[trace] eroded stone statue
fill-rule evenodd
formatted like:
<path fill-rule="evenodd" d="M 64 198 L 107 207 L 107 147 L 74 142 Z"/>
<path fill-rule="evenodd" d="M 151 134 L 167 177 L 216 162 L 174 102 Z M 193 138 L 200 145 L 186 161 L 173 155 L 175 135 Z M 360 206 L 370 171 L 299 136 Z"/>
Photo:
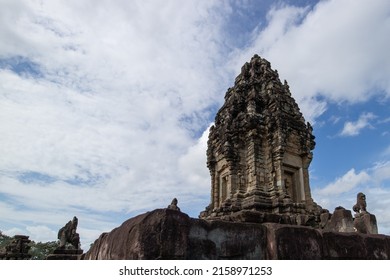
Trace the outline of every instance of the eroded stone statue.
<path fill-rule="evenodd" d="M 354 227 L 357 232 L 367 234 L 378 234 L 378 230 L 377 223 L 375 215 L 371 214 L 366 210 L 367 206 L 366 197 L 364 193 L 360 192 L 357 195 L 357 201 L 355 205 L 353 207 L 353 211 L 357 213 L 355 213 L 354 223 Z"/>
<path fill-rule="evenodd" d="M 174 198 L 171 203 L 167 208 L 173 210 L 180 211 L 180 208 L 177 206 L 178 202 L 177 198 Z"/>
<path fill-rule="evenodd" d="M 357 195 L 357 201 L 355 205 L 353 207 L 353 211 L 357 213 L 355 214 L 366 213 L 367 213 L 366 206 L 367 208 L 366 198 L 365 194 L 361 192 L 360 191 Z"/>
<path fill-rule="evenodd" d="M 59 249 L 65 249 L 66 244 L 69 243 L 75 248 L 73 249 L 79 249 L 80 247 L 80 239 L 79 234 L 75 231 L 77 230 L 78 220 L 76 216 L 75 216 L 72 221 L 70 221 L 63 227 L 59 230 L 58 234 L 58 238 L 60 241 Z"/>
<path fill-rule="evenodd" d="M 80 247 L 80 235 L 76 232 L 78 224 L 78 220 L 76 216 L 58 231 L 58 238 L 60 242 L 59 247 L 53 251 L 53 253 L 47 256 L 47 260 L 75 260 L 80 259 L 81 255 L 82 255 L 83 251 Z M 67 244 L 72 245 L 68 247 Z"/>

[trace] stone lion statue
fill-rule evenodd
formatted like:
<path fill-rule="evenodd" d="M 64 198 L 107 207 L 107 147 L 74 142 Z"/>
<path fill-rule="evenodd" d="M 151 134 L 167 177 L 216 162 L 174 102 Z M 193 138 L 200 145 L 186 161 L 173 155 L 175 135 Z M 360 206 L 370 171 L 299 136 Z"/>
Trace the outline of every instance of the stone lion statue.
<path fill-rule="evenodd" d="M 75 216 L 72 221 L 70 221 L 63 227 L 59 230 L 58 234 L 58 238 L 60 242 L 59 248 L 64 249 L 66 244 L 69 243 L 76 249 L 79 249 L 80 243 L 80 238 L 78 233 L 76 233 L 78 222 L 78 220 L 76 216 Z"/>
<path fill-rule="evenodd" d="M 357 213 L 357 214 L 361 213 L 365 213 L 367 212 L 366 207 L 367 207 L 366 198 L 365 194 L 361 192 L 360 191 L 357 195 L 357 201 L 355 205 L 353 207 L 353 211 Z"/>
<path fill-rule="evenodd" d="M 177 198 L 174 198 L 171 203 L 167 208 L 170 209 L 175 210 L 180 212 L 180 208 L 177 206 L 178 202 Z"/>

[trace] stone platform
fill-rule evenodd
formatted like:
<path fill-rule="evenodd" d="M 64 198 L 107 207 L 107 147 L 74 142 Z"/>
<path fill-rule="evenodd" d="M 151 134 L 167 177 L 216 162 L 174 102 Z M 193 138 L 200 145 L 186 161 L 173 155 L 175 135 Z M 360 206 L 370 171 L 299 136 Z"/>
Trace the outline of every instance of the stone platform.
<path fill-rule="evenodd" d="M 103 233 L 94 243 L 89 251 L 83 255 L 80 259 L 91 260 L 103 259 L 110 260 L 137 259 L 142 260 L 169 259 L 198 260 L 230 259 L 234 260 L 301 259 L 349 259 L 353 260 L 380 259 L 390 259 L 390 236 L 375 234 L 366 234 L 355 232 L 343 232 L 325 231 L 306 226 L 289 225 L 269 222 L 263 223 L 249 223 L 229 222 L 221 220 L 212 220 L 194 219 L 181 212 L 167 209 L 158 209 L 127 220 L 119 227 L 108 233 Z"/>

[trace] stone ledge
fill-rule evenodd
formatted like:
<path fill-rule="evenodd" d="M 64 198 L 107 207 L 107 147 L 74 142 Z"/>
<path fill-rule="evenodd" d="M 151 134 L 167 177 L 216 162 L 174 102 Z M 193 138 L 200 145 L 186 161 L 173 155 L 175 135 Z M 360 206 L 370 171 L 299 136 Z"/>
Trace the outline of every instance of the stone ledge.
<path fill-rule="evenodd" d="M 79 249 L 58 249 L 58 248 L 53 251 L 53 254 L 70 255 L 81 255 L 83 252 L 83 250 Z"/>
<path fill-rule="evenodd" d="M 52 254 L 48 255 L 47 260 L 76 260 L 81 259 L 83 252 L 83 250 L 79 249 L 64 249 L 58 248 L 54 250 Z"/>
<path fill-rule="evenodd" d="M 77 260 L 81 259 L 82 255 L 80 254 L 50 254 L 49 256 L 48 254 L 47 260 Z"/>

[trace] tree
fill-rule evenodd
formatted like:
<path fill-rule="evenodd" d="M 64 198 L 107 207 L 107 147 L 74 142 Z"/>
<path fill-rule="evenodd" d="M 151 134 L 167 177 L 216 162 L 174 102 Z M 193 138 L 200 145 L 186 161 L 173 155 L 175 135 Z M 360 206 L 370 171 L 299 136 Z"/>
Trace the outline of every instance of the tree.
<path fill-rule="evenodd" d="M 31 259 L 36 260 L 45 260 L 49 254 L 52 254 L 53 252 L 58 246 L 59 245 L 57 241 L 41 242 L 35 243 L 37 242 L 32 241 L 30 244 L 31 248 L 30 248 L 29 252 L 32 256 Z"/>
<path fill-rule="evenodd" d="M 12 238 L 2 233 L 2 231 L 0 231 L 0 251 L 2 251 L 3 247 L 5 251 L 5 247 L 11 242 Z"/>

